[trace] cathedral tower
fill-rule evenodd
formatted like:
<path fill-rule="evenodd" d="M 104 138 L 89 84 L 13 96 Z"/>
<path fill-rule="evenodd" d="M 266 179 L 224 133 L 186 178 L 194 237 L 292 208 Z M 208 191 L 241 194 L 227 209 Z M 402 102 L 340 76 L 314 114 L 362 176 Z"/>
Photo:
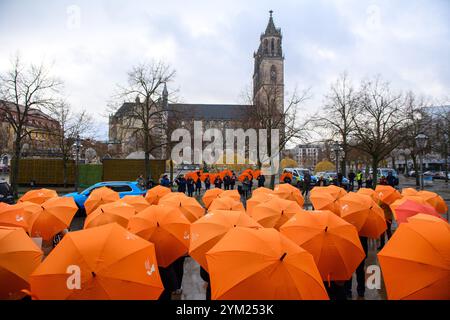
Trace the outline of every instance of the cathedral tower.
<path fill-rule="evenodd" d="M 264 33 L 260 37 L 260 44 L 258 50 L 254 54 L 253 96 L 254 103 L 265 101 L 268 91 L 276 94 L 277 108 L 282 114 L 284 110 L 284 58 L 282 50 L 282 38 L 281 29 L 275 27 L 272 15 L 273 11 L 271 10 L 268 24 Z"/>

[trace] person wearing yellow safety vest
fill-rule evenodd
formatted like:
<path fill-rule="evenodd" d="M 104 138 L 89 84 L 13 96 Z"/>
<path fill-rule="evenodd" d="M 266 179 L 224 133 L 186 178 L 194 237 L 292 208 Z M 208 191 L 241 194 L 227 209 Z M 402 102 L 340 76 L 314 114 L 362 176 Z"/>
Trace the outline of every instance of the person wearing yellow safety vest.
<path fill-rule="evenodd" d="M 358 189 L 362 188 L 363 180 L 363 175 L 361 171 L 362 170 L 358 170 L 357 174 L 356 175 L 356 180 L 358 185 Z"/>

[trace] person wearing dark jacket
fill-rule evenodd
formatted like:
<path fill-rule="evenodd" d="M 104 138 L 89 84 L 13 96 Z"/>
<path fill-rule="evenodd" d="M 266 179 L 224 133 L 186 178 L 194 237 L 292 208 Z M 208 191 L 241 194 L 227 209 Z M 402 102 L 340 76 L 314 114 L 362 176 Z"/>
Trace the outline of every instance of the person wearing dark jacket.
<path fill-rule="evenodd" d="M 311 177 L 309 173 L 307 171 L 304 175 L 303 180 L 303 188 L 302 195 L 305 197 L 307 197 L 310 189 L 311 183 Z"/>
<path fill-rule="evenodd" d="M 232 175 L 230 179 L 230 186 L 231 190 L 235 190 L 234 189 L 236 182 L 237 178 L 233 170 Z"/>
<path fill-rule="evenodd" d="M 198 178 L 195 184 L 196 190 L 196 194 L 199 195 L 200 195 L 201 191 L 202 183 L 200 179 L 201 178 Z"/>
<path fill-rule="evenodd" d="M 177 288 L 177 280 L 175 271 L 172 264 L 166 268 L 160 267 L 158 268 L 160 276 L 164 289 L 158 300 L 165 301 L 171 300 L 172 292 L 174 292 Z"/>
<path fill-rule="evenodd" d="M 223 179 L 224 186 L 224 190 L 228 190 L 230 189 L 230 185 L 231 181 L 229 175 L 225 175 Z"/>
<path fill-rule="evenodd" d="M 264 187 L 265 183 L 265 176 L 261 174 L 260 174 L 257 179 L 258 183 L 258 187 Z"/>
<path fill-rule="evenodd" d="M 366 188 L 373 188 L 373 179 L 371 174 L 370 173 L 366 180 L 365 184 Z"/>
<path fill-rule="evenodd" d="M 354 183 L 356 176 L 354 172 L 352 171 L 354 170 L 350 171 L 349 176 L 348 174 L 349 181 L 349 185 L 350 191 L 353 191 L 354 189 Z"/>
<path fill-rule="evenodd" d="M 204 268 L 200 267 L 200 276 L 204 282 L 205 281 L 207 283 L 206 294 L 206 299 L 204 300 L 211 300 L 211 287 L 209 274 Z"/>
<path fill-rule="evenodd" d="M 208 190 L 210 189 L 211 183 L 209 176 L 208 175 L 205 179 L 204 184 L 205 182 L 205 189 Z"/>
<path fill-rule="evenodd" d="M 222 188 L 222 181 L 220 177 L 218 176 L 217 176 L 214 181 L 215 188 L 220 188 L 218 189 Z"/>
<path fill-rule="evenodd" d="M 183 175 L 180 175 L 176 180 L 176 181 L 178 188 L 178 192 L 185 193 L 186 191 L 186 180 Z"/>
<path fill-rule="evenodd" d="M 176 284 L 176 290 L 175 290 L 177 294 L 181 294 L 182 290 L 182 283 L 184 272 L 184 264 L 186 256 L 183 256 L 179 258 L 172 263 L 175 274 Z"/>
<path fill-rule="evenodd" d="M 362 298 L 364 297 L 365 293 L 365 289 L 366 285 L 365 280 L 365 269 L 364 271 L 365 263 L 368 251 L 368 239 L 367 237 L 359 236 L 364 252 L 365 252 L 365 256 L 364 258 L 359 265 L 356 270 L 357 290 L 358 296 Z M 347 281 L 346 280 L 345 287 L 346 294 L 350 299 L 351 297 L 352 279 L 351 279 Z"/>
<path fill-rule="evenodd" d="M 389 171 L 387 177 L 386 176 L 387 184 L 393 187 L 395 187 L 396 183 L 396 179 L 393 175 L 392 171 Z"/>
<path fill-rule="evenodd" d="M 160 186 L 169 187 L 170 187 L 170 181 L 167 176 L 168 175 L 164 175 L 161 180 L 160 184 L 162 185 Z"/>
<path fill-rule="evenodd" d="M 194 181 L 190 176 L 187 180 L 187 187 L 188 195 L 189 197 L 193 197 L 193 196 L 195 185 Z"/>

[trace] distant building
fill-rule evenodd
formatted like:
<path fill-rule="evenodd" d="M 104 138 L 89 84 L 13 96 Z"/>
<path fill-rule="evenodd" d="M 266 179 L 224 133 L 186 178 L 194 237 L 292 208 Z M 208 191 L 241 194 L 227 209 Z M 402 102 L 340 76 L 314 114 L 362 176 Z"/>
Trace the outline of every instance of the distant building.
<path fill-rule="evenodd" d="M 321 154 L 322 146 L 315 144 L 301 144 L 303 145 L 298 145 L 291 149 L 290 153 L 293 158 L 297 163 L 299 167 L 308 168 L 314 168 L 321 158 Z"/>

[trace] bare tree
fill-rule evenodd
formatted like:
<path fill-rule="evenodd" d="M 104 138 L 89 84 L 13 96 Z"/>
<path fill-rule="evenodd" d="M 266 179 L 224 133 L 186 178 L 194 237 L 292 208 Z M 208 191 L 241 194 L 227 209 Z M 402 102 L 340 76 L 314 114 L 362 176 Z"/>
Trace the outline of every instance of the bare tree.
<path fill-rule="evenodd" d="M 19 162 L 21 158 L 21 152 L 23 144 L 25 138 L 31 136 L 33 130 L 29 123 L 30 114 L 35 110 L 40 110 L 53 104 L 54 100 L 54 96 L 61 83 L 51 76 L 48 69 L 43 64 L 39 65 L 30 64 L 26 69 L 22 64 L 18 55 L 12 63 L 11 69 L 0 75 L 0 111 L 5 120 L 9 123 L 14 133 L 12 170 L 10 180 L 14 195 L 17 197 L 18 188 L 17 184 L 19 172 Z"/>
<path fill-rule="evenodd" d="M 52 133 L 56 138 L 63 162 L 64 187 L 67 187 L 67 165 L 73 154 L 73 145 L 77 138 L 77 136 L 89 136 L 93 127 L 93 121 L 92 116 L 88 114 L 85 110 L 78 112 L 74 112 L 68 103 L 64 101 L 58 101 L 50 107 L 50 111 L 53 118 L 59 122 L 60 127 L 58 131 Z"/>
<path fill-rule="evenodd" d="M 445 182 L 448 183 L 449 164 L 448 160 L 450 152 L 449 153 L 450 135 L 450 105 L 445 105 L 441 104 L 435 108 L 431 128 L 431 132 L 430 137 L 433 142 L 431 147 L 433 151 L 437 152 L 439 154 L 444 158 L 444 162 Z"/>
<path fill-rule="evenodd" d="M 348 162 L 348 158 L 351 148 L 349 141 L 351 135 L 355 129 L 354 120 L 357 107 L 357 94 L 353 86 L 346 73 L 343 73 L 330 88 L 330 92 L 326 95 L 326 99 L 324 107 L 319 115 L 315 116 L 316 120 L 312 122 L 315 128 L 319 129 L 321 134 L 325 134 L 329 138 L 338 141 L 342 149 L 342 156 L 341 173 L 345 176 Z"/>
<path fill-rule="evenodd" d="M 363 81 L 360 89 L 357 110 L 354 117 L 355 130 L 353 134 L 355 147 L 369 155 L 371 159 L 371 165 L 374 178 L 374 186 L 376 186 L 378 165 L 384 159 L 396 148 L 401 144 L 403 133 L 405 129 L 405 123 L 407 119 L 404 114 L 404 102 L 401 94 L 392 93 L 388 83 L 382 81 L 379 76 L 373 80 Z"/>
<path fill-rule="evenodd" d="M 143 149 L 145 156 L 145 180 L 150 176 L 150 156 L 153 151 L 160 150 L 168 144 L 167 133 L 167 118 L 168 114 L 163 99 L 165 99 L 164 92 L 165 84 L 173 79 L 176 72 L 163 62 L 152 62 L 148 64 L 142 64 L 132 68 L 128 75 L 128 85 L 120 88 L 121 93 L 119 97 L 128 101 L 135 101 L 134 105 L 126 111 L 125 122 L 126 131 Z"/>

